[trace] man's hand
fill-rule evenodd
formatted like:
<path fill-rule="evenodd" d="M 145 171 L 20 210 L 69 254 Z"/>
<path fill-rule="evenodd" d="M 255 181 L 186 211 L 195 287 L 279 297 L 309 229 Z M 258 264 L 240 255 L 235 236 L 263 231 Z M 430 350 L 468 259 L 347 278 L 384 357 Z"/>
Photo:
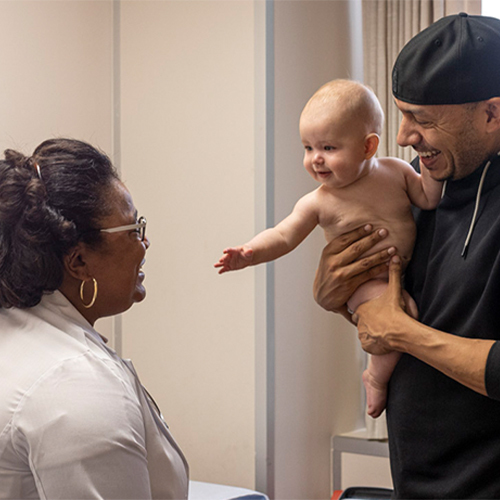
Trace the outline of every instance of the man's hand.
<path fill-rule="evenodd" d="M 360 256 L 369 250 L 386 237 L 388 233 L 384 228 L 372 233 L 372 225 L 367 225 L 345 234 L 333 240 L 324 248 L 316 274 L 313 290 L 316 302 L 322 307 L 327 310 L 340 313 L 350 320 L 350 315 L 347 311 L 346 302 L 360 285 L 387 270 L 387 262 L 396 251 L 395 247 L 388 248 L 367 257 L 358 260 Z"/>
<path fill-rule="evenodd" d="M 401 281 L 401 262 L 399 257 L 392 257 L 389 268 L 389 283 L 385 292 L 377 298 L 360 305 L 353 316 L 353 320 L 357 320 L 359 336 L 363 349 L 372 354 L 383 354 L 389 351 L 397 351 L 409 354 L 441 372 L 447 376 L 482 395 L 487 395 L 485 383 L 485 369 L 491 348 L 495 344 L 495 340 L 462 337 L 444 332 L 418 322 L 403 311 L 403 303 Z"/>
<path fill-rule="evenodd" d="M 396 345 L 390 343 L 396 339 L 397 332 L 403 329 L 399 327 L 408 317 L 404 311 L 404 300 L 402 295 L 401 274 L 401 260 L 397 255 L 391 259 L 389 270 L 389 280 L 388 287 L 382 295 L 359 306 L 352 318 L 357 325 L 359 338 L 363 349 L 371 354 L 385 354 L 395 349 Z"/>

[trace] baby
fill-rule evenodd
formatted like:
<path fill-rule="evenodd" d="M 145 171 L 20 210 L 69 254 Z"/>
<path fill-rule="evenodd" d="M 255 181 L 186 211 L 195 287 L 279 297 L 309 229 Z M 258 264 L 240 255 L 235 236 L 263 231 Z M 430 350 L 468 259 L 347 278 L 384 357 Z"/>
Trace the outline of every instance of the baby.
<path fill-rule="evenodd" d="M 375 158 L 384 118 L 379 101 L 369 88 L 357 82 L 346 80 L 334 80 L 321 87 L 309 100 L 300 117 L 300 134 L 305 151 L 303 163 L 306 170 L 320 185 L 317 189 L 301 198 L 296 204 L 291 214 L 274 227 L 260 233 L 244 245 L 225 249 L 221 258 L 214 266 L 222 273 L 274 260 L 291 251 L 319 224 L 323 228 L 327 242 L 356 228 L 370 223 L 374 229 L 386 228 L 390 235 L 368 252 L 375 253 L 382 247 L 396 247 L 404 268 L 411 257 L 415 239 L 415 225 L 411 210 L 411 203 L 424 210 L 436 208 L 441 196 L 441 183 L 433 180 L 423 166 L 421 176 L 407 163 L 396 158 Z M 384 355 L 372 356 L 363 377 L 367 398 L 367 412 L 374 418 L 379 416 L 385 407 L 388 381 L 401 354 L 395 352 Z M 361 303 L 379 296 L 387 286 L 387 273 L 359 286 L 347 303 L 349 310 L 354 312 Z M 416 318 L 418 313 L 415 301 L 405 292 L 406 310 Z"/>

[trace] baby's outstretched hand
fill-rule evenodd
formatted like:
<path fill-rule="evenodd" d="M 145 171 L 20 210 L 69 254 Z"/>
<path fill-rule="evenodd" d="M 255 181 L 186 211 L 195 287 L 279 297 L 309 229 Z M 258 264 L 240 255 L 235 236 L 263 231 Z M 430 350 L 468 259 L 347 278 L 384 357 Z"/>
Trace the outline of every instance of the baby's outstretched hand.
<path fill-rule="evenodd" d="M 243 269 L 251 264 L 253 256 L 253 250 L 245 244 L 243 246 L 227 248 L 223 251 L 223 255 L 218 262 L 214 264 L 214 268 L 219 268 L 219 274 L 229 271 Z"/>

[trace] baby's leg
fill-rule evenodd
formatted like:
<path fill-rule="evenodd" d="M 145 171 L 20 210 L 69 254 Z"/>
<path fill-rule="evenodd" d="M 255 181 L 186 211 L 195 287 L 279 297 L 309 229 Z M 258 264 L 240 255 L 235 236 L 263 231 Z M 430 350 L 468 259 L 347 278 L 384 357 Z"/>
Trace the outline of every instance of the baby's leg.
<path fill-rule="evenodd" d="M 396 365 L 402 355 L 398 352 L 394 351 L 384 355 L 371 355 L 369 361 L 368 367 L 363 373 L 362 377 L 365 388 L 367 400 L 367 413 L 373 418 L 377 418 L 382 413 L 386 406 L 387 396 L 387 385 Z"/>
<path fill-rule="evenodd" d="M 400 353 L 396 352 L 392 352 L 385 355 L 371 356 L 368 367 L 363 374 L 363 380 L 365 387 L 367 398 L 367 412 L 371 417 L 376 418 L 380 415 L 385 408 L 387 396 L 387 384 L 400 357 Z M 349 309 L 355 311 L 358 306 L 367 301 L 377 297 L 383 293 L 387 286 L 387 281 L 375 279 L 369 281 L 358 288 L 348 302 Z M 407 292 L 403 290 L 403 295 L 405 302 L 407 311 L 412 317 L 417 318 L 418 312 L 416 304 L 412 298 Z"/>

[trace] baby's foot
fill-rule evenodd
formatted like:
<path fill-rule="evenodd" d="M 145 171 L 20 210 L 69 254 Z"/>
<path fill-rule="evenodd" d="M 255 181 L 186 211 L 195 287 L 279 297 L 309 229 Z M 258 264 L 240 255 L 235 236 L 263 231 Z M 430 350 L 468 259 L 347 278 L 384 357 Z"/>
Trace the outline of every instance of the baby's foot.
<path fill-rule="evenodd" d="M 378 418 L 386 407 L 387 393 L 387 384 L 382 384 L 376 380 L 372 373 L 368 369 L 363 372 L 362 377 L 366 392 L 367 400 L 367 414 L 373 418 Z"/>

